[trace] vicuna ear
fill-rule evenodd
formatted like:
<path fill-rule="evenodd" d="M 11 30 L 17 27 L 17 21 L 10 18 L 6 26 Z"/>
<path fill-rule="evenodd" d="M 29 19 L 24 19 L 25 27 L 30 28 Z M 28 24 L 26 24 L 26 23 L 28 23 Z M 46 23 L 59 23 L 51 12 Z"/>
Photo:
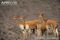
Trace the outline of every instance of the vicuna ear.
<path fill-rule="evenodd" d="M 21 17 L 19 16 L 14 16 L 11 18 L 15 19 L 19 19 Z"/>
<path fill-rule="evenodd" d="M 16 16 L 12 16 L 11 15 L 10 19 L 14 20 L 18 18 Z"/>
<path fill-rule="evenodd" d="M 23 16 L 13 16 L 10 18 L 14 20 L 19 19 L 23 19 L 25 17 Z"/>

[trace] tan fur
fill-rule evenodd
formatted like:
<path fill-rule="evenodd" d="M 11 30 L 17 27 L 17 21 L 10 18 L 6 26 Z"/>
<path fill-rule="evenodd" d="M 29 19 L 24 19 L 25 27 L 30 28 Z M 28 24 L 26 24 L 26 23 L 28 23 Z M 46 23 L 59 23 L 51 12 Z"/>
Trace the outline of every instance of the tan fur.
<path fill-rule="evenodd" d="M 48 19 L 47 21 L 47 25 L 52 25 L 50 26 L 56 28 L 57 26 L 57 21 L 53 19 Z"/>
<path fill-rule="evenodd" d="M 47 27 L 46 25 L 46 29 L 50 24 L 50 26 L 52 29 L 54 36 L 58 35 L 56 32 L 56 30 L 58 26 L 57 27 L 58 24 L 56 20 L 52 19 L 48 19 L 46 23 Z"/>
<path fill-rule="evenodd" d="M 18 22 L 17 24 L 19 27 L 19 23 L 20 24 L 27 25 L 25 24 L 29 25 L 30 28 L 34 28 L 36 25 L 38 21 L 37 20 L 33 20 L 31 21 L 27 21 L 20 23 L 22 22 Z M 26 27 L 26 26 L 25 25 L 25 27 Z"/>
<path fill-rule="evenodd" d="M 53 29 L 53 33 L 54 32 L 56 28 L 58 23 L 57 22 L 55 19 L 50 19 L 46 20 L 46 18 L 44 22 L 43 16 L 40 16 L 40 19 L 38 21 L 37 19 L 28 21 L 23 22 L 19 22 L 15 23 L 19 26 L 20 24 L 24 25 L 25 28 L 27 24 L 29 27 L 30 28 L 36 28 L 37 26 L 37 30 L 41 30 L 39 31 L 44 32 L 45 28 L 46 30 L 49 24 Z M 14 17 L 16 18 L 20 18 L 19 15 L 18 17 Z"/>

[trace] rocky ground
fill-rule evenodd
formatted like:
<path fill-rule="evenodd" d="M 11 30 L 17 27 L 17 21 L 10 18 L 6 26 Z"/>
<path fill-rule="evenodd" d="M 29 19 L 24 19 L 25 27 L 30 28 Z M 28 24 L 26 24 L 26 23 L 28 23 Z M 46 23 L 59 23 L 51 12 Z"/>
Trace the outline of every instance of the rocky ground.
<path fill-rule="evenodd" d="M 37 18 L 37 14 L 40 13 L 42 13 L 46 15 L 46 17 L 51 18 L 53 18 L 57 20 L 58 22 L 59 28 L 58 26 L 59 31 L 60 31 L 59 27 L 60 29 L 60 0 L 0 0 L 0 36 L 0 40 L 18 40 L 16 39 L 23 40 L 21 38 L 22 34 L 19 28 L 19 27 L 16 26 L 16 20 L 14 20 L 10 17 L 18 15 L 16 16 L 25 16 L 26 17 L 25 20 L 31 20 Z M 17 3 L 17 5 L 5 5 L 1 4 L 2 1 L 16 1 Z M 26 40 L 32 39 L 30 40 L 35 40 L 34 37 L 35 39 L 34 35 L 30 37 L 32 37 L 33 38 L 29 38 Z"/>

